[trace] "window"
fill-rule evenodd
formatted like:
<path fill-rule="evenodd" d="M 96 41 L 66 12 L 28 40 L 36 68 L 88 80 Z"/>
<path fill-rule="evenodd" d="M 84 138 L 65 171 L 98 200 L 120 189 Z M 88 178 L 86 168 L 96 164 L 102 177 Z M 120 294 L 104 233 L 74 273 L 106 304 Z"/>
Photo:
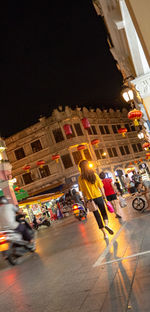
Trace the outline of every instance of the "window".
<path fill-rule="evenodd" d="M 112 129 L 114 133 L 118 133 L 117 128 L 115 125 L 112 125 Z"/>
<path fill-rule="evenodd" d="M 85 158 L 90 161 L 91 160 L 92 160 L 90 153 L 88 149 L 84 149 L 86 150 L 83 150 Z"/>
<path fill-rule="evenodd" d="M 136 144 L 132 144 L 133 151 L 136 153 L 139 152 L 143 151 L 141 144 L 142 143 L 138 143 Z"/>
<path fill-rule="evenodd" d="M 108 153 L 109 157 L 111 157 L 112 159 L 113 155 L 111 148 L 107 148 Z"/>
<path fill-rule="evenodd" d="M 71 124 L 70 127 L 71 128 L 72 134 L 66 135 L 66 138 L 69 139 L 73 137 L 75 137 L 75 133 L 73 128 Z"/>
<path fill-rule="evenodd" d="M 33 142 L 32 141 L 31 145 L 33 153 L 37 152 L 41 150 L 42 150 L 42 146 L 40 140 L 37 140 Z"/>
<path fill-rule="evenodd" d="M 126 145 L 124 146 L 119 146 L 120 151 L 122 155 L 125 155 L 130 154 L 130 151 L 128 146 Z"/>
<path fill-rule="evenodd" d="M 72 160 L 71 159 L 70 154 L 66 154 L 62 156 L 61 157 L 62 161 L 65 169 L 67 169 L 73 166 Z"/>
<path fill-rule="evenodd" d="M 125 151 L 123 147 L 124 146 L 119 146 L 120 151 L 122 155 L 125 155 Z"/>
<path fill-rule="evenodd" d="M 95 150 L 95 152 L 97 159 L 101 159 L 101 156 L 99 150 Z"/>
<path fill-rule="evenodd" d="M 117 150 L 116 152 L 116 148 L 113 147 L 112 149 L 114 157 L 117 157 L 118 155 Z"/>
<path fill-rule="evenodd" d="M 131 131 L 130 126 L 129 124 L 125 124 L 125 127 L 129 133 Z"/>
<path fill-rule="evenodd" d="M 53 133 L 56 143 L 58 143 L 64 140 L 64 138 L 61 128 L 56 128 L 58 129 L 55 129 L 54 128 Z"/>
<path fill-rule="evenodd" d="M 119 132 L 117 131 L 122 127 L 119 125 L 112 125 L 112 129 L 115 134 Z"/>
<path fill-rule="evenodd" d="M 105 159 L 106 157 L 106 151 L 105 153 L 104 149 L 100 149 L 99 151 L 102 159 Z"/>
<path fill-rule="evenodd" d="M 29 173 L 27 173 L 23 174 L 23 179 L 25 184 L 28 184 L 33 182 L 30 171 Z"/>
<path fill-rule="evenodd" d="M 100 131 L 103 136 L 105 134 L 104 127 L 103 126 L 99 126 Z"/>
<path fill-rule="evenodd" d="M 106 134 L 110 134 L 110 132 L 108 126 L 104 126 L 105 132 Z"/>
<path fill-rule="evenodd" d="M 94 135 L 97 135 L 97 131 L 95 126 L 93 125 L 92 124 L 91 128 Z"/>
<path fill-rule="evenodd" d="M 15 150 L 15 155 L 17 160 L 19 160 L 25 157 L 25 153 L 23 148 L 18 148 L 20 149 Z"/>
<path fill-rule="evenodd" d="M 74 124 L 75 129 L 78 136 L 82 136 L 83 134 L 81 127 L 79 123 L 75 123 L 77 124 Z"/>
<path fill-rule="evenodd" d="M 41 177 L 44 178 L 50 175 L 50 171 L 48 165 L 46 165 L 41 168 L 39 168 Z"/>
<path fill-rule="evenodd" d="M 92 127 L 88 128 L 87 129 L 89 135 L 92 135 L 92 132 L 91 128 Z"/>
<path fill-rule="evenodd" d="M 133 125 L 131 125 L 131 129 L 132 131 L 136 131 L 135 126 Z"/>
<path fill-rule="evenodd" d="M 118 155 L 115 147 L 111 148 L 107 148 L 107 150 L 109 157 L 113 158 L 111 157 L 117 157 Z"/>
<path fill-rule="evenodd" d="M 137 143 L 138 150 L 141 152 L 142 151 L 143 151 L 141 144 L 142 143 Z"/>
<path fill-rule="evenodd" d="M 79 151 L 76 151 L 72 152 L 72 153 L 74 160 L 74 161 L 77 166 L 79 162 L 82 158 L 81 152 Z"/>
<path fill-rule="evenodd" d="M 127 145 L 125 146 L 124 147 L 126 154 L 130 154 L 129 147 Z"/>

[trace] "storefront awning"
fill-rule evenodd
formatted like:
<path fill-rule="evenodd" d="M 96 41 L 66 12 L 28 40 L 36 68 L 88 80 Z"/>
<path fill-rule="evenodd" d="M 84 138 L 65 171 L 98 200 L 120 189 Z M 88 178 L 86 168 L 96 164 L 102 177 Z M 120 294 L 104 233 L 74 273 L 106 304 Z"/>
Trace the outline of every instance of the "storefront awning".
<path fill-rule="evenodd" d="M 30 197 L 27 199 L 20 202 L 19 205 L 22 205 L 27 204 L 25 205 L 36 204 L 38 202 L 44 203 L 54 199 L 56 199 L 64 195 L 65 194 L 61 192 L 61 193 L 59 192 L 57 193 L 52 193 L 40 195 L 36 196 Z"/>

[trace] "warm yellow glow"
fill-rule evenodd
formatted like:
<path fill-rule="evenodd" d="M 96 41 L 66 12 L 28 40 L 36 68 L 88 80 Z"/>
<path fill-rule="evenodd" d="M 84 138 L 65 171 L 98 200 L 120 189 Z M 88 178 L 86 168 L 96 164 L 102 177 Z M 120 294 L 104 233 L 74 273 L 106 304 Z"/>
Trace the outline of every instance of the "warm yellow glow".
<path fill-rule="evenodd" d="M 93 168 L 93 164 L 91 163 L 89 163 L 89 168 Z"/>
<path fill-rule="evenodd" d="M 130 88 L 129 91 L 127 88 L 126 91 L 123 92 L 122 95 L 125 101 L 127 102 L 132 101 L 134 97 L 133 92 Z"/>
<path fill-rule="evenodd" d="M 1 151 L 0 153 L 0 160 L 4 159 L 2 157 Z"/>
<path fill-rule="evenodd" d="M 106 152 L 105 151 L 102 155 L 102 156 L 106 156 Z"/>

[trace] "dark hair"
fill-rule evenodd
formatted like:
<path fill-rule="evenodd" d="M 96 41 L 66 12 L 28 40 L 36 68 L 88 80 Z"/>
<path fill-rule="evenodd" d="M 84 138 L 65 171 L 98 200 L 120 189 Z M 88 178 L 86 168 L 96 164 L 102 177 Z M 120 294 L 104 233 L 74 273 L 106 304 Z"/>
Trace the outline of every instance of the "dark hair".
<path fill-rule="evenodd" d="M 102 171 L 99 176 L 100 176 L 101 179 L 105 179 L 106 176 L 104 172 Z"/>
<path fill-rule="evenodd" d="M 79 166 L 81 170 L 81 179 L 85 179 L 86 180 L 92 184 L 94 184 L 96 180 L 96 177 L 93 169 L 88 167 L 89 162 L 86 160 L 81 160 L 79 164 Z"/>
<path fill-rule="evenodd" d="M 125 174 L 125 177 L 128 177 L 128 174 Z"/>
<path fill-rule="evenodd" d="M 6 204 L 10 204 L 9 203 L 8 199 L 4 196 L 1 196 L 0 199 L 0 205 Z"/>

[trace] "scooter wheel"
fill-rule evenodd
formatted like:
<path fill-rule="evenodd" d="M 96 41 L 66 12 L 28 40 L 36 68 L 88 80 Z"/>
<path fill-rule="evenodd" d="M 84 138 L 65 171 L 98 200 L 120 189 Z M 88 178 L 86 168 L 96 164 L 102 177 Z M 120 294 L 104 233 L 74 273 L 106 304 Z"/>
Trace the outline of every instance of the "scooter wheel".
<path fill-rule="evenodd" d="M 134 199 L 132 203 L 132 207 L 136 210 L 138 211 L 142 211 L 145 207 L 145 201 L 140 197 L 138 197 Z"/>
<path fill-rule="evenodd" d="M 8 262 L 12 265 L 16 265 L 17 263 L 18 257 L 16 255 L 12 254 L 10 254 L 7 258 Z"/>

